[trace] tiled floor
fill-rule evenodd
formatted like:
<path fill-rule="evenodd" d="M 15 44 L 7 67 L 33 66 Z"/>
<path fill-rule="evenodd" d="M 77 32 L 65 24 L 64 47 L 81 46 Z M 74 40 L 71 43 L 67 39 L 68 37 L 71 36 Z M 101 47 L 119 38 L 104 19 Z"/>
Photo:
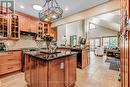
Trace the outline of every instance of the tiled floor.
<path fill-rule="evenodd" d="M 82 70 L 81 69 L 77 69 L 77 78 L 76 87 L 120 87 L 120 82 L 118 82 L 116 78 L 117 78 L 117 73 L 118 73 L 117 71 L 109 70 L 109 63 L 105 63 L 104 60 L 105 62 L 106 57 L 95 57 L 93 53 L 91 53 L 91 57 L 90 59 L 91 61 L 89 66 Z M 0 87 L 27 87 L 26 84 L 25 80 L 24 79 L 24 73 L 15 73 L 15 74 L 7 76 L 3 78 L 0 78 Z"/>

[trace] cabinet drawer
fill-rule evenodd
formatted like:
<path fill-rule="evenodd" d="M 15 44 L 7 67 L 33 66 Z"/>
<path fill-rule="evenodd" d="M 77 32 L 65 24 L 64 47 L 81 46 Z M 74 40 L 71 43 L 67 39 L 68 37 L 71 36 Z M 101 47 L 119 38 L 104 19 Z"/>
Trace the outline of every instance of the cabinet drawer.
<path fill-rule="evenodd" d="M 20 51 L 18 52 L 8 52 L 3 54 L 5 55 L 0 55 L 0 65 L 3 65 L 9 63 L 7 64 L 12 63 L 16 63 L 14 64 L 22 62 L 21 61 L 21 52 Z"/>
<path fill-rule="evenodd" d="M 21 62 L 21 58 L 19 58 L 15 56 L 4 56 L 0 58 L 0 65 L 3 65 L 8 63 L 12 63 L 15 62 L 13 63 L 17 62 L 15 63 L 19 62 L 20 63 Z"/>
<path fill-rule="evenodd" d="M 6 65 L 0 65 L 0 75 L 5 74 L 11 72 L 16 71 L 21 69 L 21 64 L 15 64 L 11 65 L 10 64 Z"/>

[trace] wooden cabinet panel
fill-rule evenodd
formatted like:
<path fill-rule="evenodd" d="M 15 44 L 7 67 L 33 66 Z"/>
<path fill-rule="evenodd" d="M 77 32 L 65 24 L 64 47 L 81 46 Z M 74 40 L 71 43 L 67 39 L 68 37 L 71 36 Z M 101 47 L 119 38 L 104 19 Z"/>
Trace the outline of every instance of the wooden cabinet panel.
<path fill-rule="evenodd" d="M 10 34 L 10 38 L 13 39 L 20 39 L 20 30 L 19 25 L 20 21 L 19 23 L 19 19 L 18 15 L 12 15 L 11 17 L 11 21 Z"/>
<path fill-rule="evenodd" d="M 5 39 L 6 38 L 7 39 L 8 38 L 9 30 L 9 21 L 8 17 L 2 16 L 0 16 L 0 39 Z"/>
<path fill-rule="evenodd" d="M 14 63 L 16 64 L 12 64 L 0 65 L 0 75 L 12 72 L 16 71 L 21 69 L 21 64 L 17 63 L 19 64 Z"/>
<path fill-rule="evenodd" d="M 48 71 L 47 64 L 47 63 L 43 61 L 38 61 L 39 63 L 38 71 L 38 75 L 39 87 L 47 87 L 47 79 L 48 75 L 47 72 L 48 72 L 47 69 Z"/>
<path fill-rule="evenodd" d="M 38 87 L 38 66 L 37 59 L 33 58 L 31 58 L 31 72 L 30 70 L 31 74 L 30 72 L 31 76 L 30 75 L 31 82 L 31 87 Z"/>
<path fill-rule="evenodd" d="M 76 56 L 69 56 L 69 57 L 65 59 L 65 87 L 71 87 L 75 85 L 76 79 L 76 71 L 77 63 Z"/>
<path fill-rule="evenodd" d="M 31 61 L 29 57 L 30 56 L 25 55 L 25 79 L 27 82 L 28 86 L 30 86 L 31 82 L 31 70 L 30 72 L 31 68 Z"/>
<path fill-rule="evenodd" d="M 29 27 L 31 30 L 31 32 L 36 33 L 38 28 L 38 20 L 30 18 L 30 22 L 29 25 L 30 23 Z"/>
<path fill-rule="evenodd" d="M 89 58 L 87 49 L 83 49 L 82 52 L 82 68 L 84 68 L 88 66 L 89 62 Z"/>
<path fill-rule="evenodd" d="M 49 62 L 49 76 L 48 80 L 49 86 L 47 87 L 66 87 L 64 86 L 65 78 L 65 72 L 64 65 L 65 61 L 64 63 L 64 58 L 60 59 L 52 60 L 53 61 Z"/>
<path fill-rule="evenodd" d="M 23 15 L 19 14 L 20 26 L 20 30 L 22 31 L 29 32 L 29 25 L 30 21 L 29 23 L 29 18 Z"/>
<path fill-rule="evenodd" d="M 38 28 L 38 24 L 36 23 L 38 23 L 38 19 L 34 18 L 24 14 L 20 13 L 17 15 L 19 15 L 20 25 L 20 30 L 26 32 L 31 32 L 36 33 L 36 32 Z"/>
<path fill-rule="evenodd" d="M 0 53 L 0 75 L 8 73 L 22 69 L 21 68 L 21 51 L 16 51 L 14 52 L 2 52 L 2 56 Z"/>

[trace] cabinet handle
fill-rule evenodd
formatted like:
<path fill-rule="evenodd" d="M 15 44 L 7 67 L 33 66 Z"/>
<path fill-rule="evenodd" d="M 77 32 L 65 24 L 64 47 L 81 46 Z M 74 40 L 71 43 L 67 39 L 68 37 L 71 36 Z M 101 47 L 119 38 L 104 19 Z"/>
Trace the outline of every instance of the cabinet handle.
<path fill-rule="evenodd" d="M 12 69 L 14 67 L 10 67 L 7 69 Z"/>
<path fill-rule="evenodd" d="M 8 52 L 8 54 L 13 54 L 13 52 Z"/>
<path fill-rule="evenodd" d="M 11 61 L 16 59 L 8 59 L 8 61 Z"/>

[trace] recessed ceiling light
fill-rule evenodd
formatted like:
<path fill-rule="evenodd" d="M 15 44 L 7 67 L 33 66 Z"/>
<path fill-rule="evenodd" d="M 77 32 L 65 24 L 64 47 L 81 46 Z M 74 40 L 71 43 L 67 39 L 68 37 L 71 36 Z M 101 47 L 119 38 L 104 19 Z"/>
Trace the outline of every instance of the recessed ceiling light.
<path fill-rule="evenodd" d="M 22 5 L 20 5 L 20 8 L 24 9 L 24 6 Z"/>
<path fill-rule="evenodd" d="M 69 9 L 70 8 L 65 8 L 65 11 L 68 11 Z"/>
<path fill-rule="evenodd" d="M 42 6 L 38 5 L 33 5 L 33 9 L 37 10 L 38 11 L 42 10 Z"/>

